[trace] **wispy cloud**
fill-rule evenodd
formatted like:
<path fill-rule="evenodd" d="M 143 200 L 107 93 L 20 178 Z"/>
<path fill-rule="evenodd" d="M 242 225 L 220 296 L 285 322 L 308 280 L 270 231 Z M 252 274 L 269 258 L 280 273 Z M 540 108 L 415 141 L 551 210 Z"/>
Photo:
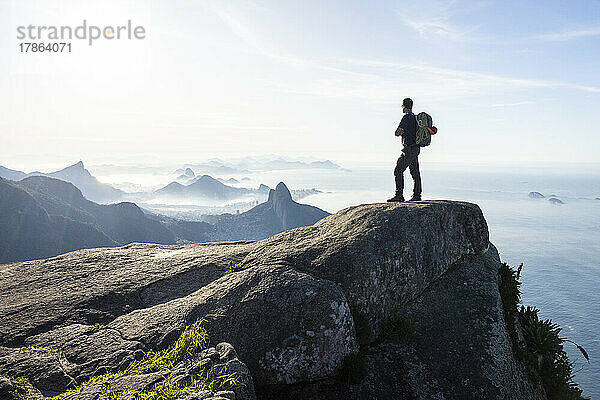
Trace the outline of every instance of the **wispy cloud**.
<path fill-rule="evenodd" d="M 496 108 L 513 107 L 517 106 L 535 104 L 535 102 L 531 101 L 521 101 L 519 102 L 507 103 L 493 104 L 489 107 Z"/>
<path fill-rule="evenodd" d="M 600 26 L 596 26 L 580 29 L 568 30 L 557 32 L 540 34 L 535 36 L 536 39 L 547 41 L 567 41 L 587 37 L 600 36 Z"/>
<path fill-rule="evenodd" d="M 296 73 L 291 80 L 273 80 L 271 84 L 278 90 L 285 92 L 340 99 L 366 101 L 380 104 L 397 103 L 400 93 L 431 98 L 433 93 L 438 101 L 480 96 L 492 93 L 498 94 L 531 89 L 568 89 L 596 93 L 600 93 L 600 87 L 571 84 L 567 82 L 521 78 L 433 66 L 428 64 L 410 63 L 400 63 L 374 59 L 340 58 L 316 59 L 298 56 L 255 30 L 248 28 L 249 24 L 240 10 L 229 6 L 225 6 L 220 2 L 211 2 L 213 9 L 236 36 L 257 53 L 289 68 L 293 67 Z M 446 19 L 434 19 L 427 22 L 413 23 L 413 29 L 436 29 L 448 38 L 459 38 L 469 32 L 446 24 Z M 530 104 L 529 102 L 495 104 L 491 107 L 505 107 Z M 437 10 L 446 10 L 450 2 Z M 411 21 L 424 21 L 425 19 L 411 18 Z"/>
<path fill-rule="evenodd" d="M 469 38 L 469 35 L 478 29 L 478 27 L 466 28 L 461 28 L 453 25 L 444 18 L 437 18 L 425 20 L 410 18 L 402 18 L 404 23 L 424 37 L 430 35 L 452 40 L 463 40 Z"/>
<path fill-rule="evenodd" d="M 452 22 L 452 18 L 460 8 L 455 0 L 447 1 L 435 1 L 422 2 L 418 2 L 412 7 L 404 6 L 401 10 L 397 10 L 398 15 L 404 24 L 418 33 L 421 37 L 434 37 L 452 40 L 461 40 L 470 39 L 472 33 L 478 29 L 478 26 L 472 26 L 464 27 Z"/>
<path fill-rule="evenodd" d="M 600 87 L 573 84 L 566 82 L 558 81 L 517 78 L 495 74 L 490 74 L 456 69 L 436 67 L 431 65 L 400 63 L 376 60 L 354 59 L 350 59 L 349 63 L 359 66 L 372 67 L 376 70 L 386 70 L 394 75 L 401 76 L 411 72 L 420 72 L 423 80 L 426 81 L 437 78 L 444 81 L 445 85 L 440 86 L 438 90 L 445 89 L 454 85 L 465 88 L 477 88 L 481 89 L 494 87 L 499 88 L 538 88 L 561 89 L 569 89 L 578 90 L 595 93 L 600 93 Z"/>

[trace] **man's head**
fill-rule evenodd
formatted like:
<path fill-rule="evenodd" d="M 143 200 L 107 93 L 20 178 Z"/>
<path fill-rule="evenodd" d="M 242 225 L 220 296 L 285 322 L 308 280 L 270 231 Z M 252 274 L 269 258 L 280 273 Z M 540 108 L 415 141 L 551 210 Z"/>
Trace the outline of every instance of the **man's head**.
<path fill-rule="evenodd" d="M 403 112 L 406 113 L 412 111 L 413 105 L 413 100 L 409 98 L 405 98 L 403 101 L 402 108 L 403 106 Z"/>

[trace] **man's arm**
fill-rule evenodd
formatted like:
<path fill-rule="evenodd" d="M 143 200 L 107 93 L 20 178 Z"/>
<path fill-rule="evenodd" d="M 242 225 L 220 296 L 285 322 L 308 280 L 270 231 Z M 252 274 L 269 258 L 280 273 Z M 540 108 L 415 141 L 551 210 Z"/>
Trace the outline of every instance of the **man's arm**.
<path fill-rule="evenodd" d="M 405 130 L 401 127 L 399 125 L 395 132 L 395 136 L 402 136 L 402 135 L 404 131 Z"/>
<path fill-rule="evenodd" d="M 404 132 L 407 127 L 407 120 L 406 115 L 404 115 L 401 120 L 398 127 L 395 132 L 395 136 L 402 136 Z"/>

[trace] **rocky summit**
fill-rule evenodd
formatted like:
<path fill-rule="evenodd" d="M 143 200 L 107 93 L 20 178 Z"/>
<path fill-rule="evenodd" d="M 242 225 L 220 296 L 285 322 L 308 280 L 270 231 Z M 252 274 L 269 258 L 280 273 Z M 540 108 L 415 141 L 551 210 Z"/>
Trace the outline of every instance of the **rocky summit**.
<path fill-rule="evenodd" d="M 499 255 L 489 240 L 487 224 L 478 205 L 445 200 L 410 203 L 363 205 L 347 208 L 310 226 L 290 230 L 264 240 L 186 245 L 131 244 L 123 247 L 81 250 L 48 259 L 0 265 L 0 374 L 5 388 L 23 381 L 30 396 L 56 396 L 72 388 L 62 399 L 103 399 L 107 392 L 122 393 L 113 398 L 130 398 L 135 391 L 154 390 L 168 382 L 183 388 L 176 399 L 226 398 L 231 399 L 539 399 L 545 398 L 529 381 L 522 365 L 514 359 L 505 322 L 498 285 Z M 200 324 L 207 345 L 190 352 L 190 328 Z M 272 203 L 290 196 L 281 189 L 270 194 Z M 274 213 L 287 225 L 286 212 L 274 206 Z M 149 359 L 169 360 L 151 368 L 146 368 Z M 228 382 L 215 381 L 213 377 L 232 377 Z M 195 376 L 211 383 L 198 386 Z"/>

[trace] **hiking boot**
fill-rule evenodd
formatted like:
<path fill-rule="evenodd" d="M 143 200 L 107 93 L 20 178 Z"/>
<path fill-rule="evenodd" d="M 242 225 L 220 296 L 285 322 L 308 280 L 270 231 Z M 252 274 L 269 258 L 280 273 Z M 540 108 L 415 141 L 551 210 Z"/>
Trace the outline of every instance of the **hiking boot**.
<path fill-rule="evenodd" d="M 387 200 L 387 202 L 405 202 L 405 201 L 404 197 L 400 194 L 396 194 L 395 196 Z"/>
<path fill-rule="evenodd" d="M 416 196 L 414 195 L 407 201 L 411 202 L 422 201 L 421 196 Z"/>

